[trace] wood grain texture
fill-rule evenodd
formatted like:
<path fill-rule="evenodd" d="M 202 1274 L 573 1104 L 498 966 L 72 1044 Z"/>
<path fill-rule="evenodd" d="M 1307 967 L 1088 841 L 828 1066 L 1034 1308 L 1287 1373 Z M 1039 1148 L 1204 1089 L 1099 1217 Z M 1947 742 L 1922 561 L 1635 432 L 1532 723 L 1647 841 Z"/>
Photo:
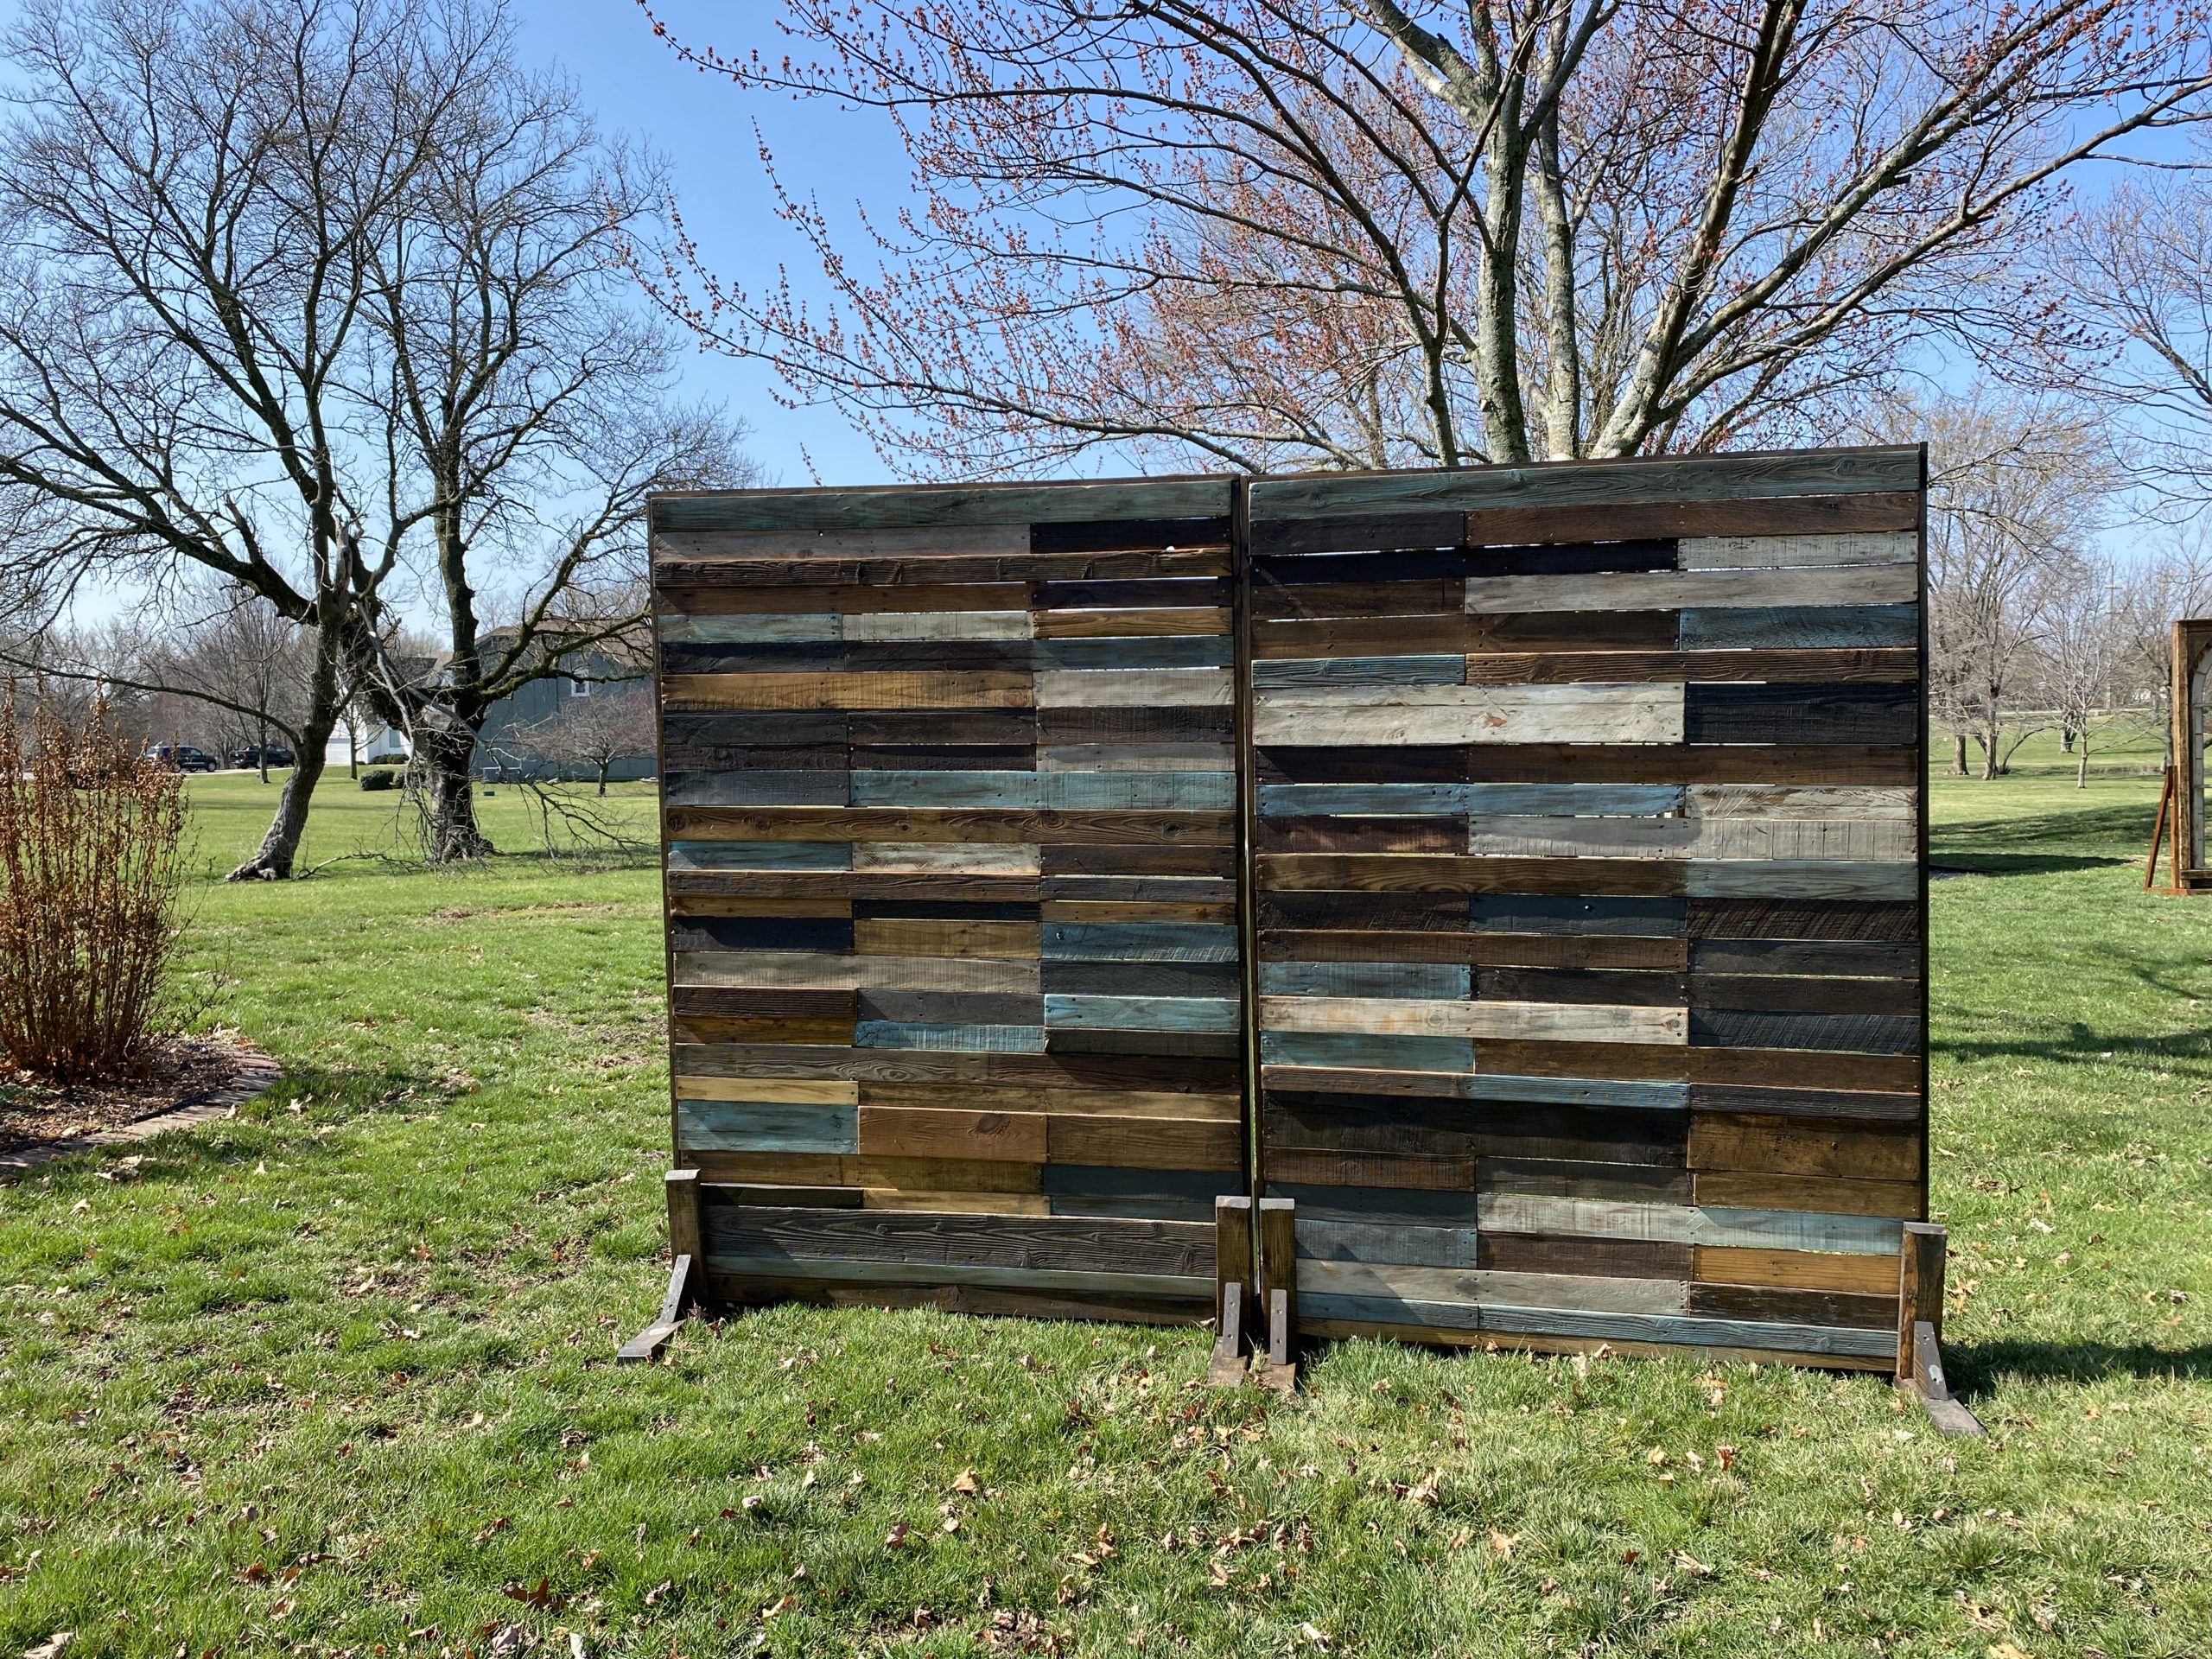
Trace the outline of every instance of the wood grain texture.
<path fill-rule="evenodd" d="M 1259 744 L 1335 745 L 1510 744 L 1593 742 L 1671 744 L 1684 741 L 1684 690 L 1678 683 L 1657 682 L 1605 685 L 1347 687 L 1323 691 L 1256 692 L 1253 698 L 1253 741 Z"/>

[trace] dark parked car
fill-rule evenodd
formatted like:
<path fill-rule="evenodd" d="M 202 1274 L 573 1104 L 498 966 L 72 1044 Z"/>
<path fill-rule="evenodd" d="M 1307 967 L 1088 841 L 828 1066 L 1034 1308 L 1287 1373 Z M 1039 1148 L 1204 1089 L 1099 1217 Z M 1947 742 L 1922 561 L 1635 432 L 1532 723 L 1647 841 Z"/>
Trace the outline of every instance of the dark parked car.
<path fill-rule="evenodd" d="M 220 764 L 215 756 L 188 745 L 161 745 L 149 750 L 149 758 L 179 772 L 213 772 L 219 770 Z"/>
<path fill-rule="evenodd" d="M 264 762 L 270 768 L 288 768 L 295 766 L 296 757 L 292 752 L 281 745 L 270 744 L 260 752 L 250 746 L 233 749 L 228 757 L 229 764 L 234 769 L 257 769 Z"/>

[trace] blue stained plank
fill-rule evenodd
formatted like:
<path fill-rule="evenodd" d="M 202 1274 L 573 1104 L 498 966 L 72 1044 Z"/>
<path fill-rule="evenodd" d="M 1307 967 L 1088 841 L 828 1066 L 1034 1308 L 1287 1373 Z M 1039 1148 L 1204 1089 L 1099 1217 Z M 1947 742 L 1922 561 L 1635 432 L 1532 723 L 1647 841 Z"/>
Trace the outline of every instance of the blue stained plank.
<path fill-rule="evenodd" d="M 1470 901 L 1470 922 L 1474 931 L 1560 935 L 1606 935 L 1666 938 L 1682 938 L 1687 924 L 1687 901 L 1681 898 L 1507 894 L 1477 894 Z"/>
<path fill-rule="evenodd" d="M 1252 689 L 1265 691 L 1308 686 L 1352 685 L 1449 685 L 1463 683 L 1467 662 L 1464 655 L 1423 654 L 1418 655 L 1354 658 L 1263 659 L 1252 664 Z"/>
<path fill-rule="evenodd" d="M 1295 1224 L 1297 1255 L 1311 1259 L 1453 1268 L 1475 1268 L 1478 1265 L 1478 1233 L 1475 1229 L 1310 1220 L 1300 1215 Z"/>
<path fill-rule="evenodd" d="M 737 770 L 673 772 L 663 782 L 664 804 L 670 806 L 753 805 L 849 805 L 849 773 L 843 771 Z"/>
<path fill-rule="evenodd" d="M 1459 816 L 1466 810 L 1468 785 L 1461 784 L 1263 785 L 1259 791 L 1260 814 L 1266 817 L 1324 815 L 1403 817 Z"/>
<path fill-rule="evenodd" d="M 1345 996 L 1461 1000 L 1471 995 L 1471 969 L 1465 964 L 1333 962 L 1265 962 L 1259 966 L 1259 988 L 1262 995 L 1293 996 Z"/>
<path fill-rule="evenodd" d="M 1045 1031 L 1043 1027 L 860 1020 L 856 1023 L 854 1046 L 860 1048 L 922 1051 L 1024 1053 L 1042 1053 L 1045 1049 Z"/>
<path fill-rule="evenodd" d="M 1038 641 L 1033 647 L 1035 666 L 1046 670 L 1132 669 L 1187 667 L 1231 667 L 1234 663 L 1234 641 L 1226 635 L 1119 637 Z"/>
<path fill-rule="evenodd" d="M 674 841 L 669 844 L 668 865 L 671 869 L 844 870 L 851 868 L 851 845 L 847 842 L 709 842 Z"/>
<path fill-rule="evenodd" d="M 1090 924 L 1046 922 L 1042 925 L 1041 949 L 1045 959 L 1093 960 L 1232 962 L 1237 959 L 1237 930 L 1231 925 L 1187 923 Z"/>
<path fill-rule="evenodd" d="M 1478 784 L 1465 786 L 1468 811 L 1478 815 L 1648 817 L 1677 814 L 1683 809 L 1684 791 L 1678 785 L 1545 785 Z"/>
<path fill-rule="evenodd" d="M 1815 1212 L 1705 1206 L 1697 1211 L 1700 1225 L 1694 1242 L 1701 1244 L 1816 1251 L 1842 1254 L 1895 1255 L 1901 1252 L 1904 1224 L 1900 1220 Z"/>
<path fill-rule="evenodd" d="M 762 615 L 666 616 L 658 619 L 659 637 L 665 645 L 689 645 L 835 642 L 841 638 L 842 618 L 837 614 L 794 613 Z"/>
<path fill-rule="evenodd" d="M 853 805 L 874 807 L 1059 809 L 1079 810 L 1223 810 L 1235 806 L 1235 774 L 1225 771 L 1160 772 L 1138 772 L 920 771 L 859 771 L 850 774 Z"/>
<path fill-rule="evenodd" d="M 1388 1036 L 1351 1033 L 1262 1033 L 1261 1040 L 1262 1064 L 1296 1066 L 1314 1066 L 1469 1073 L 1474 1068 L 1472 1039 L 1428 1036 Z"/>
<path fill-rule="evenodd" d="M 1680 649 L 1810 649 L 1913 646 L 1919 642 L 1919 613 L 1916 605 L 1715 608 L 1686 609 L 1680 613 L 1678 638 Z"/>
<path fill-rule="evenodd" d="M 1690 1085 L 1681 1082 L 1624 1082 L 1572 1078 L 1522 1077 L 1498 1074 L 1474 1076 L 1461 1092 L 1465 1098 L 1541 1104 L 1567 1104 L 1639 1109 L 1688 1109 Z"/>
<path fill-rule="evenodd" d="M 679 1099 L 676 1104 L 678 1142 L 688 1149 L 733 1152 L 782 1152 L 848 1154 L 857 1152 L 857 1107 L 842 1104 L 810 1105 Z"/>
<path fill-rule="evenodd" d="M 1239 1002 L 1235 999 L 1129 995 L 1047 995 L 1044 1000 L 1046 1027 L 1077 1030 L 1131 1030 L 1232 1033 L 1239 1028 Z"/>

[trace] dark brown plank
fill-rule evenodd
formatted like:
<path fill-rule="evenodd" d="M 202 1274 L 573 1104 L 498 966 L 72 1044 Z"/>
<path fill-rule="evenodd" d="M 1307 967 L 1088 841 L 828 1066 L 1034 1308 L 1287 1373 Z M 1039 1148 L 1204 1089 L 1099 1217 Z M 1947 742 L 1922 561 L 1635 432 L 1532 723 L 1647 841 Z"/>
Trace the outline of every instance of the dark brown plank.
<path fill-rule="evenodd" d="M 1527 683 L 1668 681 L 1793 683 L 1917 682 L 1921 672 L 1918 652 L 1909 649 L 1859 648 L 1837 650 L 1649 651 L 1573 650 L 1553 652 L 1495 652 L 1469 656 L 1466 683 Z"/>
<path fill-rule="evenodd" d="M 1727 500 L 1620 502 L 1604 505 L 1484 508 L 1469 512 L 1465 538 L 1471 544 L 1522 543 L 1541 539 L 1573 541 L 1603 537 L 1752 536 L 1914 530 L 1920 523 L 1921 498 L 1916 491 L 1897 491 L 1846 495 L 1809 495 Z"/>

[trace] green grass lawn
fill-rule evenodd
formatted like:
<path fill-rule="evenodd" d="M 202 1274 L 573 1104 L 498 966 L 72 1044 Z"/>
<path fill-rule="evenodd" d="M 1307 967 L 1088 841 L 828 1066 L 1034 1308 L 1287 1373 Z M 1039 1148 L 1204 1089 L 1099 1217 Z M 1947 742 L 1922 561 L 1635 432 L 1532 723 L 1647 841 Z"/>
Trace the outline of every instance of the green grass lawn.
<path fill-rule="evenodd" d="M 289 1082 L 234 1122 L 154 1143 L 137 1168 L 87 1156 L 0 1193 L 0 1656 L 74 1631 L 73 1655 L 568 1653 L 574 1631 L 591 1655 L 1104 1653 L 1473 1655 L 2204 1656 L 2212 1639 L 2212 903 L 2145 897 L 2139 871 L 2157 779 L 2119 753 L 2078 792 L 2062 756 L 2034 746 L 2005 779 L 1936 783 L 1938 863 L 1980 872 L 1936 885 L 1936 1212 L 1952 1227 L 1950 1363 L 1991 1438 L 1946 1441 L 1877 1379 L 1725 1364 L 1441 1354 L 1362 1342 L 1312 1355 L 1296 1399 L 1201 1389 L 1205 1333 L 785 1307 L 684 1332 L 664 1367 L 616 1370 L 611 1354 L 660 1296 L 666 1128 L 655 880 L 646 860 L 515 858 L 454 874 L 350 859 L 297 886 L 197 888 L 190 965 L 213 1011 L 283 1058 Z M 340 778 L 320 809 L 308 861 L 386 850 L 392 804 Z M 211 864 L 257 837 L 268 794 L 250 778 L 193 785 Z M 527 847 L 520 800 L 486 803 L 494 839 Z"/>

